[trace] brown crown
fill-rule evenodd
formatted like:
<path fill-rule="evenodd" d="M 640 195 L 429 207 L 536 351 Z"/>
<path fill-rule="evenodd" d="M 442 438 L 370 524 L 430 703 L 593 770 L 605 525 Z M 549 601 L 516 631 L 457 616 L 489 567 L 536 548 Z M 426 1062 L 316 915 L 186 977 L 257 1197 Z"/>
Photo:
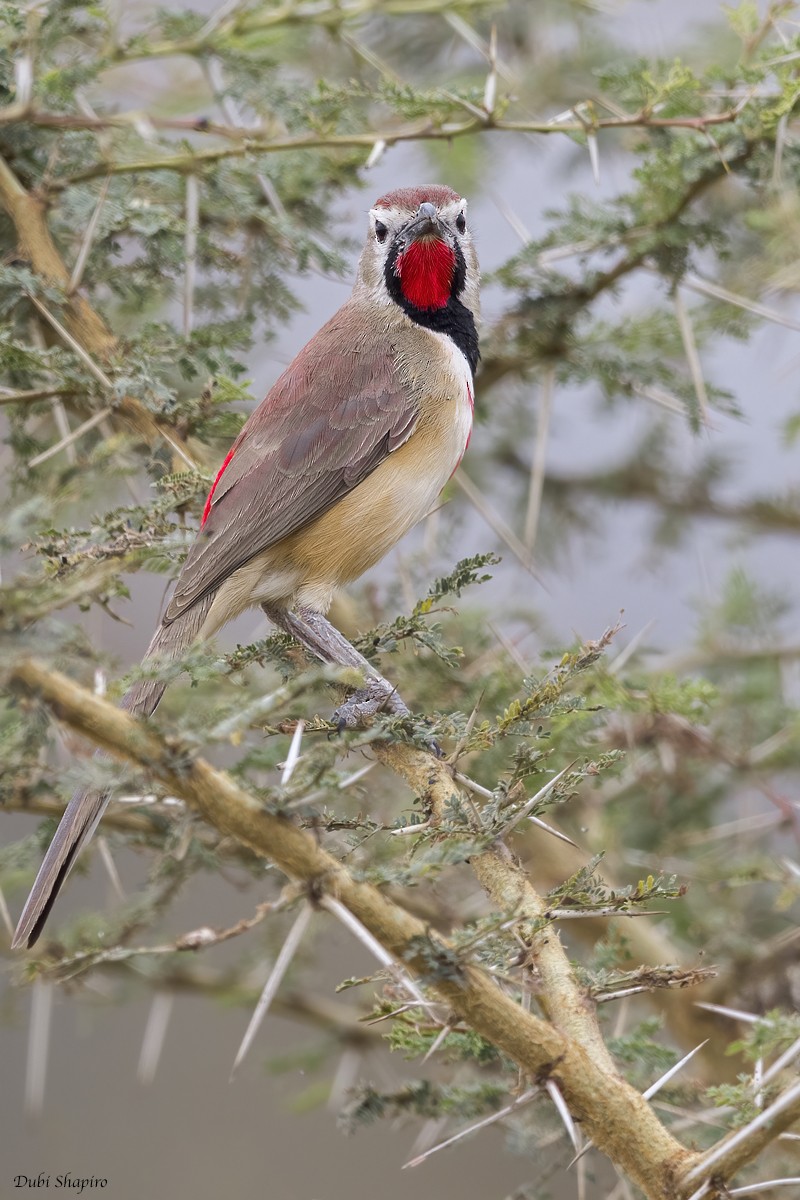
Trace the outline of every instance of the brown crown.
<path fill-rule="evenodd" d="M 421 204 L 427 202 L 435 204 L 437 208 L 444 204 L 461 199 L 458 193 L 446 185 L 422 185 L 414 187 L 399 188 L 387 193 L 375 202 L 375 208 L 398 208 L 416 212 Z"/>

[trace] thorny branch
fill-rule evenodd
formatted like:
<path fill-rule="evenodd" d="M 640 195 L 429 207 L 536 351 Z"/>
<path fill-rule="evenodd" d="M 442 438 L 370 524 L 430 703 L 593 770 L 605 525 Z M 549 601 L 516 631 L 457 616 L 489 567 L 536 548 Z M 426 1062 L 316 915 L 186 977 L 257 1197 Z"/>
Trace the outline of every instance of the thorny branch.
<path fill-rule="evenodd" d="M 66 299 L 62 309 L 64 330 L 73 347 L 92 363 L 106 362 L 113 357 L 117 347 L 117 340 L 102 318 L 78 291 L 70 293 L 70 275 L 50 232 L 46 217 L 46 208 L 40 196 L 25 189 L 7 163 L 0 157 L 0 202 L 13 222 L 17 236 L 19 254 L 47 284 L 54 284 L 64 292 Z M 115 411 L 151 445 L 164 438 L 184 462 L 193 465 L 191 457 L 178 434 L 164 426 L 134 396 L 114 397 Z M 62 323 L 52 317 L 50 322 L 58 329 Z M 96 364 L 95 372 L 105 377 Z"/>
<path fill-rule="evenodd" d="M 15 690 L 44 702 L 56 717 L 116 755 L 145 767 L 218 829 L 271 860 L 292 879 L 337 899 L 400 961 L 421 976 L 453 1013 L 509 1056 L 533 1080 L 553 1079 L 587 1134 L 652 1200 L 670 1200 L 691 1195 L 705 1158 L 682 1147 L 658 1121 L 650 1105 L 615 1072 L 603 1047 L 598 1055 L 594 1018 L 573 977 L 566 956 L 554 937 L 533 946 L 552 1010 L 552 1023 L 525 1011 L 480 968 L 461 963 L 454 973 L 449 943 L 373 886 L 357 880 L 311 836 L 283 817 L 274 815 L 229 776 L 160 736 L 156 731 L 35 660 L 26 659 L 12 665 L 8 682 Z M 427 800 L 433 815 L 447 803 L 455 787 L 448 766 L 425 752 L 391 743 L 380 750 L 381 759 Z M 490 895 L 500 903 L 521 902 L 531 914 L 540 912 L 543 903 L 501 846 L 483 854 L 476 870 Z M 752 1159 L 764 1145 L 763 1127 L 736 1142 L 735 1169 Z M 777 1112 L 770 1126 L 771 1135 L 789 1127 L 800 1115 L 800 1095 Z M 713 1189 L 729 1176 L 716 1163 Z M 432 972 L 431 964 L 440 958 L 452 969 Z M 556 1013 L 559 998 L 568 1010 Z"/>
<path fill-rule="evenodd" d="M 734 122 L 740 114 L 741 104 L 723 112 L 694 117 L 657 118 L 644 111 L 625 117 L 595 118 L 588 127 L 585 120 L 563 121 L 516 121 L 499 118 L 488 112 L 464 121 L 438 123 L 428 118 L 393 128 L 341 134 L 303 134 L 296 136 L 262 137 L 257 129 L 246 129 L 209 122 L 204 117 L 188 118 L 181 122 L 153 118 L 153 124 L 162 128 L 184 129 L 198 133 L 213 133 L 235 143 L 164 156 L 126 161 L 106 160 L 92 164 L 71 175 L 51 180 L 48 185 L 50 191 L 57 192 L 75 184 L 110 175 L 160 171 L 194 174 L 204 167 L 227 160 L 251 156 L 307 150 L 364 148 L 370 151 L 377 143 L 388 147 L 414 141 L 449 141 L 487 131 L 502 133 L 579 134 L 601 130 L 622 130 L 636 128 L 680 128 L 701 132 L 709 128 Z M 27 120 L 49 128 L 98 129 L 130 126 L 134 114 L 92 119 L 58 114 L 35 114 Z"/>

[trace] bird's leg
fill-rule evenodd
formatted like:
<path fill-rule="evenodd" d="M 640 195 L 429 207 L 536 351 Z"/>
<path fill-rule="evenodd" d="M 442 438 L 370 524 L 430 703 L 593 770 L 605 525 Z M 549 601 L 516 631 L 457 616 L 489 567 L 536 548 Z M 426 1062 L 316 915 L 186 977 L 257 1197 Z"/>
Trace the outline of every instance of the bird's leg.
<path fill-rule="evenodd" d="M 359 726 L 365 718 L 385 709 L 399 716 L 409 716 L 409 709 L 399 696 L 391 683 L 383 677 L 320 612 L 305 608 L 294 611 L 264 603 L 261 608 L 272 622 L 291 636 L 311 653 L 325 663 L 357 669 L 365 675 L 366 686 L 356 692 L 334 712 L 334 719 L 341 728 L 351 728 Z"/>

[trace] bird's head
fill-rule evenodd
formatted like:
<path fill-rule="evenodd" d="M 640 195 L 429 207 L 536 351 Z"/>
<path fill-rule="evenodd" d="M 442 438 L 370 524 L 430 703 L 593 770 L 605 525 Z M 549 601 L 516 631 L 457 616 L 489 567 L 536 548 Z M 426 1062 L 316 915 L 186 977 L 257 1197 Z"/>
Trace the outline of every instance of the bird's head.
<path fill-rule="evenodd" d="M 427 185 L 393 190 L 381 197 L 370 211 L 368 238 L 360 260 L 356 289 L 369 291 L 373 301 L 383 304 L 397 303 L 411 315 L 436 312 L 460 301 L 478 320 L 479 267 L 467 219 L 467 202 L 448 186 Z"/>

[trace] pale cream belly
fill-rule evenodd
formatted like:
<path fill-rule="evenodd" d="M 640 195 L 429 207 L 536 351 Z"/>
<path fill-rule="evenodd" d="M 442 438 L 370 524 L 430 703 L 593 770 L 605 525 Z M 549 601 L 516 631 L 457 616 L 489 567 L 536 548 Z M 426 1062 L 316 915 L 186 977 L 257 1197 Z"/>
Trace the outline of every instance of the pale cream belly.
<path fill-rule="evenodd" d="M 317 607 L 313 598 L 327 594 L 326 608 L 334 588 L 354 580 L 376 563 L 431 510 L 450 473 L 431 455 L 419 460 L 422 448 L 414 437 L 410 444 L 399 449 L 351 493 L 309 527 L 287 540 L 286 548 L 293 562 L 301 568 L 302 582 L 297 597 L 299 603 Z"/>
<path fill-rule="evenodd" d="M 435 417 L 424 418 L 411 438 L 371 473 L 360 485 L 315 521 L 241 567 L 220 587 L 199 636 L 209 637 L 234 616 L 261 603 L 297 604 L 326 612 L 336 588 L 354 580 L 383 557 L 400 539 L 429 512 L 463 454 L 466 438 L 463 421 L 453 421 L 452 406 L 444 404 Z"/>

